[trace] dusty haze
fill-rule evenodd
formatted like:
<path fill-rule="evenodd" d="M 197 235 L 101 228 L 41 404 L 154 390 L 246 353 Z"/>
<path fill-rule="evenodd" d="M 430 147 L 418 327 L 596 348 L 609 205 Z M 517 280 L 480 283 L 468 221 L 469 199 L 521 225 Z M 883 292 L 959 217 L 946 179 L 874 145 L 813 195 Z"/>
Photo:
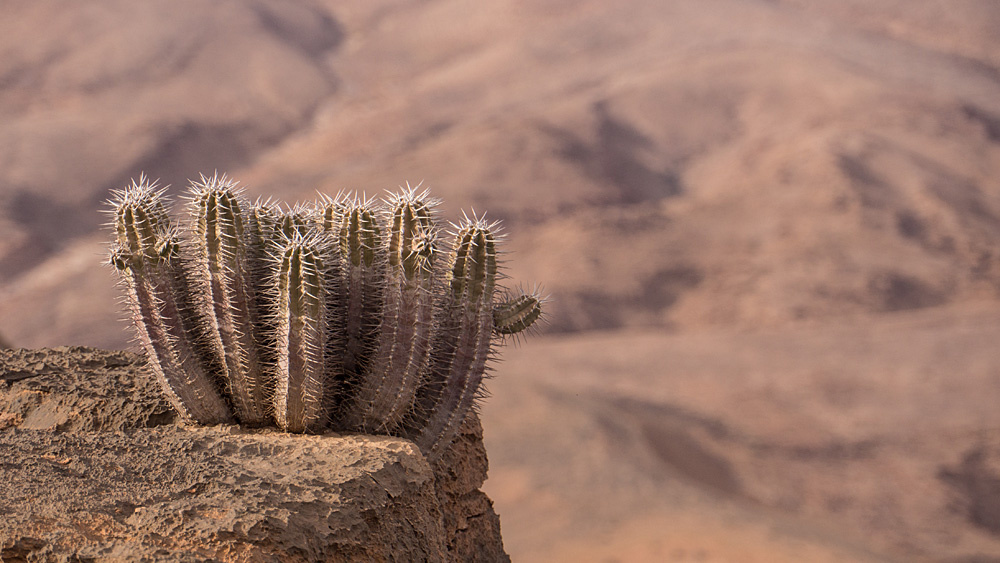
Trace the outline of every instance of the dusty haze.
<path fill-rule="evenodd" d="M 781 0 L 468 2 L 127 0 L 80 3 L 12 0 L 0 7 L 0 334 L 12 346 L 88 345 L 121 349 L 129 340 L 104 255 L 102 200 L 142 170 L 180 194 L 188 178 L 218 170 L 240 179 L 252 193 L 295 201 L 350 188 L 377 194 L 406 182 L 422 182 L 443 199 L 446 219 L 473 208 L 507 224 L 508 272 L 515 281 L 542 282 L 553 300 L 545 333 L 506 350 L 482 417 L 492 466 L 486 489 L 496 502 L 508 551 L 516 561 L 1000 561 L 1000 130 L 1000 5 L 991 0 Z"/>

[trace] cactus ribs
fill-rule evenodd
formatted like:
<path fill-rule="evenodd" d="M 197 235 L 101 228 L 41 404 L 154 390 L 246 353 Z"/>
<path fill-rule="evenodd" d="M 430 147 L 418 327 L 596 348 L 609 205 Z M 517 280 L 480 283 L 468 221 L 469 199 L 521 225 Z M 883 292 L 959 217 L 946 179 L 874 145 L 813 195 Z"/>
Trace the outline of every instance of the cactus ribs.
<path fill-rule="evenodd" d="M 437 200 L 408 187 L 379 201 L 342 194 L 288 209 L 268 200 L 249 203 L 236 181 L 217 174 L 191 183 L 187 220 L 180 229 L 169 216 L 164 191 L 141 176 L 111 198 L 114 233 L 110 261 L 119 272 L 140 342 L 168 399 L 183 417 L 200 425 L 234 422 L 249 426 L 276 425 L 287 432 L 358 431 L 411 437 L 431 460 L 439 458 L 482 395 L 482 384 L 499 344 L 528 330 L 541 316 L 542 299 L 537 291 L 501 289 L 496 281 L 503 277 L 498 264 L 499 225 L 474 215 L 454 224 L 447 242 L 435 214 Z"/>

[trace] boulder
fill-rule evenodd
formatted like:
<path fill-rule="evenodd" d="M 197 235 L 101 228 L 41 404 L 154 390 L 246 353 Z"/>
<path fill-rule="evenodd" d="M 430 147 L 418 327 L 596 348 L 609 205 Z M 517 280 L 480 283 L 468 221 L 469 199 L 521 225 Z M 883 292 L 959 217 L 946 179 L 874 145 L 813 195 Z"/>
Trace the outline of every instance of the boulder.
<path fill-rule="evenodd" d="M 233 425 L 205 427 L 182 425 L 145 369 L 142 356 L 75 347 L 44 350 L 0 350 L 0 561 L 509 561 L 501 543 L 499 520 L 488 497 L 480 491 L 488 466 L 478 418 L 470 416 L 451 450 L 432 468 L 411 441 L 387 436 L 349 435 L 293 435 L 270 429 L 248 429 Z"/>

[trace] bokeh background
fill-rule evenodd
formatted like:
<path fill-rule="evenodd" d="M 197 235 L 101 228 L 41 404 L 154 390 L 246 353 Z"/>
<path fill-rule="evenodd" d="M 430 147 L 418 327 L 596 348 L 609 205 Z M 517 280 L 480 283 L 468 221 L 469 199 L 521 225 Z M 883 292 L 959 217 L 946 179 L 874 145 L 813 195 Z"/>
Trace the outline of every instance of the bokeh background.
<path fill-rule="evenodd" d="M 485 210 L 508 227 L 508 272 L 514 280 L 542 283 L 552 299 L 544 332 L 505 352 L 482 412 L 492 471 L 486 487 L 501 515 L 505 544 L 515 561 L 936 561 L 980 563 L 1000 561 L 1000 6 L 995 0 L 477 0 L 143 0 L 5 0 L 0 6 L 0 336 L 12 346 L 130 346 L 106 256 L 101 202 L 141 171 L 182 193 L 188 178 L 218 170 L 239 179 L 253 195 L 273 195 L 290 202 L 348 189 L 374 193 L 419 181 L 444 200 L 444 217 Z"/>

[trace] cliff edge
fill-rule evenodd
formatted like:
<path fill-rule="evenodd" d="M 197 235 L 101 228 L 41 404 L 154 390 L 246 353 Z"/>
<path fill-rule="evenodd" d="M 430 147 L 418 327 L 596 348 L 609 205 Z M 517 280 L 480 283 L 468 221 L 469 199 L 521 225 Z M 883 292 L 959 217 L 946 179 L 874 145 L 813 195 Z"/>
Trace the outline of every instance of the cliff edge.
<path fill-rule="evenodd" d="M 432 468 L 412 442 L 394 437 L 357 435 L 290 435 L 271 429 L 247 429 L 236 426 L 195 427 L 182 425 L 145 370 L 143 357 L 130 353 L 76 347 L 36 350 L 0 350 L 0 561 L 510 561 L 502 546 L 499 521 L 489 498 L 479 490 L 486 477 L 487 461 L 478 418 L 470 416 L 451 450 Z"/>

